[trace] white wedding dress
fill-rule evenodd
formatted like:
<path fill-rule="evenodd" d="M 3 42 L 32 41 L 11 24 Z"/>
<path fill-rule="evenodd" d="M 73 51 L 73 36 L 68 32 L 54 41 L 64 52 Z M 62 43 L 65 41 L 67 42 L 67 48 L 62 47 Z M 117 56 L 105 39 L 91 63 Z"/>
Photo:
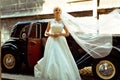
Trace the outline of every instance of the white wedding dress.
<path fill-rule="evenodd" d="M 39 77 L 45 80 L 81 80 L 81 79 L 78 68 L 77 67 L 73 57 L 69 48 L 65 37 L 64 36 L 60 36 L 56 38 L 50 37 L 48 37 L 46 44 L 46 45 L 44 53 L 44 57 L 38 61 L 38 62 L 34 67 L 34 73 L 35 77 Z M 50 32 L 53 33 L 59 33 L 64 32 L 63 26 L 64 27 L 62 20 L 58 22 L 54 20 L 50 22 Z"/>

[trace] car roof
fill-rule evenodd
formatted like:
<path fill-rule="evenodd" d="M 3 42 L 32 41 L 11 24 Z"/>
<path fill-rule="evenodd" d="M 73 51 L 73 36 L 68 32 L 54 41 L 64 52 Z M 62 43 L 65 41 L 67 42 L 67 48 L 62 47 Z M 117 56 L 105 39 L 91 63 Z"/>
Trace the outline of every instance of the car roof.
<path fill-rule="evenodd" d="M 43 19 L 41 20 L 34 20 L 24 21 L 20 21 L 16 23 L 16 25 L 19 24 L 32 23 L 38 22 L 41 23 L 46 23 L 50 21 L 51 20 L 53 19 Z"/>

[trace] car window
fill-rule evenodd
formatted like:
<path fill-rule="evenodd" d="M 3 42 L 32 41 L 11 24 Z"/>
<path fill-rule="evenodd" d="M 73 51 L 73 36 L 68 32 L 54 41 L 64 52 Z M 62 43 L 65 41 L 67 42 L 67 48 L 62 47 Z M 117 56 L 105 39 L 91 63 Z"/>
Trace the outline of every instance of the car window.
<path fill-rule="evenodd" d="M 36 29 L 37 33 L 37 38 L 41 38 L 41 26 L 42 28 L 41 23 L 37 23 L 37 31 Z"/>
<path fill-rule="evenodd" d="M 41 27 L 40 23 L 33 23 L 30 33 L 29 38 L 40 38 L 41 37 L 40 32 L 41 34 Z"/>
<path fill-rule="evenodd" d="M 45 35 L 44 34 L 48 24 L 49 23 L 45 22 L 40 25 L 42 26 L 41 29 L 42 27 L 41 32 L 41 37 L 45 37 Z"/>
<path fill-rule="evenodd" d="M 11 37 L 13 37 L 17 38 L 21 37 L 21 34 L 23 30 L 26 32 L 27 35 L 29 29 L 30 23 L 22 23 L 24 24 L 20 23 L 22 24 L 16 24 L 18 25 L 14 26 L 11 32 Z M 27 26 L 29 27 L 26 27 Z"/>
<path fill-rule="evenodd" d="M 25 25 L 22 29 L 20 33 L 20 38 L 24 39 L 27 38 L 28 34 L 28 31 L 30 27 L 30 25 Z"/>

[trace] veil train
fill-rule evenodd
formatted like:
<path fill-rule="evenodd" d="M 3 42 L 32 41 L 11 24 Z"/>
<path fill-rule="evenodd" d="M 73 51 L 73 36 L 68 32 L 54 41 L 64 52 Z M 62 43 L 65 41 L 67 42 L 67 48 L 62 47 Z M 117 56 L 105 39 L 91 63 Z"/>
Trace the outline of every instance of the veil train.
<path fill-rule="evenodd" d="M 93 31 L 96 31 L 96 32 L 90 33 L 88 32 L 90 31 L 92 30 L 90 29 L 95 29 L 91 27 L 103 27 L 103 25 L 105 30 L 105 26 L 107 28 L 112 28 L 110 27 L 106 24 L 106 23 L 110 22 L 107 20 L 112 20 L 114 24 L 113 18 L 114 19 L 117 18 L 113 16 L 115 15 L 116 16 L 115 14 L 119 14 L 117 13 L 120 12 L 120 10 L 115 10 L 111 12 L 111 13 L 107 14 L 107 18 L 102 21 L 103 22 L 98 21 L 99 25 L 86 25 L 87 23 L 86 24 L 82 24 L 78 19 L 71 15 L 67 13 L 63 13 L 61 14 L 61 18 L 63 22 L 68 29 L 70 33 L 73 38 L 79 45 L 80 46 L 91 56 L 94 58 L 99 58 L 107 56 L 111 51 L 113 46 L 112 45 L 112 34 L 110 33 L 111 34 L 107 33 L 97 33 L 97 30 L 97 29 Z M 88 31 L 87 33 L 86 31 L 87 29 Z M 111 27 L 114 28 L 114 27 L 115 26 Z M 120 14 L 118 15 L 120 16 Z M 118 18 L 120 19 L 120 17 Z"/>

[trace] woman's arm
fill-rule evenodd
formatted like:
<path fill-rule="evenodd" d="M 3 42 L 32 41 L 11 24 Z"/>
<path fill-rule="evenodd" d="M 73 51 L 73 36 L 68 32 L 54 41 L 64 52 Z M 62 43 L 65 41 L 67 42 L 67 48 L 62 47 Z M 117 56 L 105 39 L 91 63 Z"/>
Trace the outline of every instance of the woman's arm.
<path fill-rule="evenodd" d="M 54 35 L 49 33 L 50 27 L 50 23 L 49 21 L 47 27 L 45 31 L 45 36 L 52 36 Z"/>
<path fill-rule="evenodd" d="M 65 25 L 64 27 L 65 33 L 62 33 L 59 35 L 67 37 L 69 36 L 69 32 L 67 28 L 66 27 Z"/>

